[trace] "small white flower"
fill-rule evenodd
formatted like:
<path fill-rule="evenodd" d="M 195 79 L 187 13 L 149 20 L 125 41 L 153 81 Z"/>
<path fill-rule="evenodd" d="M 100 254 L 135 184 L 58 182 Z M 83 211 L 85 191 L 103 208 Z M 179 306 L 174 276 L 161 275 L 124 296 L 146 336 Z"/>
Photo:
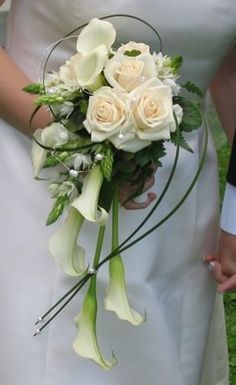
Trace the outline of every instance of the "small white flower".
<path fill-rule="evenodd" d="M 65 116 L 66 118 L 66 119 L 70 116 L 74 109 L 74 105 L 73 103 L 69 101 L 65 101 L 63 104 L 63 105 L 60 106 L 60 110 L 59 111 L 61 116 Z"/>
<path fill-rule="evenodd" d="M 69 134 L 67 129 L 60 123 L 53 123 L 43 129 L 37 129 L 34 134 L 35 139 L 44 146 L 48 147 L 55 148 L 66 143 L 69 139 Z M 38 176 L 45 162 L 48 150 L 46 150 L 40 146 L 33 140 L 32 150 L 31 154 L 32 154 L 33 169 L 34 173 L 34 177 Z"/>
<path fill-rule="evenodd" d="M 79 170 L 82 166 L 82 169 L 84 169 L 91 165 L 92 161 L 91 160 L 91 155 L 87 154 L 89 155 L 81 154 L 77 154 L 74 159 L 74 168 L 75 170 Z"/>

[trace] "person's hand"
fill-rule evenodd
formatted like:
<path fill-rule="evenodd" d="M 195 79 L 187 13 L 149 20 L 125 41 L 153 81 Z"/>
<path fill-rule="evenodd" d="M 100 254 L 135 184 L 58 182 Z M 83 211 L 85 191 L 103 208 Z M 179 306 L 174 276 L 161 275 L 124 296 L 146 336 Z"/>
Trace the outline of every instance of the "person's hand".
<path fill-rule="evenodd" d="M 127 209 L 130 210 L 144 209 L 145 208 L 152 202 L 156 199 L 156 194 L 153 192 L 149 192 L 148 191 L 146 200 L 143 202 L 139 203 L 132 199 L 129 200 L 129 198 L 135 191 L 136 187 L 131 183 L 124 183 L 120 189 L 119 190 L 119 199 L 122 206 Z M 155 176 L 156 168 L 153 168 L 153 174 L 147 179 L 145 184 L 144 187 L 143 192 L 145 192 L 151 188 L 154 185 L 155 181 Z"/>
<path fill-rule="evenodd" d="M 210 265 L 215 278 L 219 284 L 218 287 L 218 292 L 224 292 L 229 291 L 236 290 L 236 235 L 233 235 L 221 230 L 221 233 L 219 242 L 219 246 L 217 256 L 208 255 L 203 259 L 211 264 Z"/>

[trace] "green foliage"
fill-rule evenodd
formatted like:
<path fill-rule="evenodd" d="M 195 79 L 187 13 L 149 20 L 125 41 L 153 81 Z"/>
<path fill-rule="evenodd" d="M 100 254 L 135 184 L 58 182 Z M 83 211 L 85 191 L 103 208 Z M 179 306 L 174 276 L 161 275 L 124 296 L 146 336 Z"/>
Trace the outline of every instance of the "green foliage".
<path fill-rule="evenodd" d="M 185 138 L 184 137 L 182 132 L 180 132 L 179 139 L 178 141 L 178 137 L 177 132 L 173 132 L 172 134 L 171 132 L 171 142 L 176 145 L 177 145 L 178 142 L 180 146 L 180 147 L 184 149 L 189 152 L 193 153 L 193 151 L 189 145 L 188 144 Z"/>
<path fill-rule="evenodd" d="M 173 73 L 176 74 L 178 73 L 183 63 L 183 59 L 182 56 L 176 56 L 171 58 L 171 68 Z"/>
<path fill-rule="evenodd" d="M 27 85 L 27 86 L 23 88 L 23 92 L 24 91 L 31 94 L 44 94 L 44 88 L 43 84 L 37 83 L 33 83 L 29 85 Z"/>
<path fill-rule="evenodd" d="M 164 146 L 164 142 L 162 141 L 156 141 L 154 142 L 153 142 L 147 147 L 135 153 L 135 163 L 137 163 L 140 167 L 144 167 L 146 165 L 151 163 L 152 164 L 156 166 L 161 166 L 160 158 L 164 156 L 166 153 Z"/>
<path fill-rule="evenodd" d="M 101 161 L 101 169 L 104 177 L 108 182 L 110 181 L 113 169 L 113 164 L 114 158 L 112 150 L 109 148 L 107 148 L 104 153 L 104 155 Z"/>
<path fill-rule="evenodd" d="M 175 97 L 174 98 L 174 103 L 178 103 L 183 109 L 183 118 L 181 123 L 180 126 L 181 131 L 190 132 L 197 129 L 201 126 L 202 122 L 202 116 L 200 111 L 196 104 L 186 98 L 179 96 Z"/>
<path fill-rule="evenodd" d="M 53 207 L 48 216 L 46 223 L 46 225 L 49 225 L 55 222 L 62 214 L 64 210 L 67 206 L 69 201 L 69 198 L 67 194 L 63 195 L 59 195 L 55 201 Z"/>
<path fill-rule="evenodd" d="M 88 105 L 88 101 L 86 100 L 81 100 L 79 104 L 79 110 L 82 115 L 86 115 L 87 113 Z"/>
<path fill-rule="evenodd" d="M 131 57 L 136 57 L 140 55 L 142 53 L 138 50 L 134 50 L 136 49 L 129 51 L 128 50 L 124 52 L 124 55 Z"/>
<path fill-rule="evenodd" d="M 186 84 L 180 85 L 184 88 L 189 92 L 190 92 L 197 95 L 201 98 L 203 98 L 203 94 L 199 87 L 198 87 L 193 83 L 189 81 L 188 82 L 184 83 Z"/>
<path fill-rule="evenodd" d="M 56 157 L 50 153 L 47 154 L 47 157 L 44 164 L 44 168 L 54 167 L 61 163 L 62 162 L 63 162 L 68 158 L 69 154 L 67 152 L 57 153 Z"/>

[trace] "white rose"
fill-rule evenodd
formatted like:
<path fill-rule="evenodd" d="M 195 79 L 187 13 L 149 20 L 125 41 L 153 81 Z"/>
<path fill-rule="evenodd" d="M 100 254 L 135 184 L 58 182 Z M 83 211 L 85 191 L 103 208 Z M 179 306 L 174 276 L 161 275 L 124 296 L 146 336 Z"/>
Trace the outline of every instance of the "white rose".
<path fill-rule="evenodd" d="M 123 54 L 128 51 L 128 52 L 133 51 L 139 51 L 140 53 L 141 54 L 145 52 L 150 52 L 150 47 L 147 45 L 143 43 L 139 43 L 132 41 L 131 41 L 126 44 L 122 44 L 117 51 L 119 53 Z"/>
<path fill-rule="evenodd" d="M 157 78 L 153 78 L 142 86 L 134 90 L 130 95 L 133 101 L 132 110 L 134 118 L 136 122 L 137 130 L 137 136 L 142 140 L 148 140 L 152 141 L 166 139 L 170 139 L 170 132 L 175 130 L 175 122 L 173 114 L 172 93 L 171 88 L 165 85 L 159 80 Z"/>
<path fill-rule="evenodd" d="M 117 53 L 113 58 L 106 63 L 104 70 L 104 74 L 107 80 L 111 86 L 122 90 L 123 91 L 130 92 L 141 84 L 150 79 L 156 76 L 156 68 L 154 60 L 152 56 L 148 52 L 144 52 L 144 53 L 136 57 L 131 57 Z"/>
<path fill-rule="evenodd" d="M 93 90 L 100 87 L 102 84 L 100 81 L 101 75 L 104 65 L 108 58 L 107 51 L 105 45 L 101 45 L 89 53 L 85 55 L 78 53 L 72 57 L 60 68 L 59 75 L 60 79 L 66 84 L 88 89 Z"/>
<path fill-rule="evenodd" d="M 119 137 L 120 136 L 126 140 L 135 137 L 135 125 L 132 116 L 130 102 L 126 94 L 119 92 L 120 91 L 109 87 L 102 87 L 89 98 L 89 101 L 86 119 L 83 124 L 84 126 L 91 135 L 92 141 L 99 142 L 108 139 L 118 147 Z"/>

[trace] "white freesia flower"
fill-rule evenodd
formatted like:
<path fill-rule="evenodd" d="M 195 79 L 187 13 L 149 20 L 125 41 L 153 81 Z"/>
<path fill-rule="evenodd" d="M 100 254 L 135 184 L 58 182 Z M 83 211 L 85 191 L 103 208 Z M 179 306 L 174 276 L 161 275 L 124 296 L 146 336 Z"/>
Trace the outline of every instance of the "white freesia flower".
<path fill-rule="evenodd" d="M 76 199 L 72 202 L 72 206 L 79 211 L 82 216 L 87 220 L 92 222 L 96 222 L 100 224 L 105 224 L 109 216 L 105 209 L 101 208 L 98 208 L 98 202 L 100 190 L 103 180 L 103 175 L 99 165 L 94 167 L 88 173 L 84 179 L 83 185 L 82 192 L 79 197 L 75 198 Z"/>
<path fill-rule="evenodd" d="M 64 272 L 69 275 L 73 276 L 77 276 L 85 273 L 87 267 L 85 264 L 85 250 L 81 246 L 77 245 L 77 241 L 79 233 L 83 224 L 84 219 L 82 215 L 76 210 L 72 207 L 70 207 L 67 218 L 65 222 L 59 230 L 50 238 L 49 243 L 49 248 L 50 252 Z"/>
<path fill-rule="evenodd" d="M 117 138 L 121 133 L 127 139 L 133 138 L 135 134 L 135 127 L 131 112 L 130 101 L 126 95 L 118 90 L 107 87 L 103 87 L 95 92 L 94 95 L 89 98 L 89 101 L 86 119 L 83 123 L 84 126 L 91 135 L 92 141 L 99 142 L 109 139 L 113 143 L 115 144 Z"/>
<path fill-rule="evenodd" d="M 82 170 L 83 169 L 91 165 L 92 163 L 91 156 L 90 154 L 84 155 L 86 154 L 77 154 L 74 159 L 74 169 L 79 171 L 82 166 Z"/>
<path fill-rule="evenodd" d="M 155 140 L 170 139 L 170 132 L 176 130 L 173 114 L 172 94 L 171 89 L 156 78 L 153 78 L 142 86 L 134 90 L 130 95 L 133 100 L 132 110 L 137 126 L 137 135 L 139 139 L 153 141 Z"/>
<path fill-rule="evenodd" d="M 176 78 L 176 77 L 173 73 L 171 66 L 171 58 L 167 56 L 162 54 L 162 52 L 157 53 L 159 54 L 154 53 L 153 56 L 156 63 L 158 77 L 162 79 L 167 78 Z"/>
<path fill-rule="evenodd" d="M 182 107 L 178 104 L 174 104 L 173 107 L 173 111 L 175 114 L 178 124 L 180 124 L 182 120 L 183 116 L 183 111 Z M 176 127 L 175 129 L 174 127 L 172 131 L 175 131 Z"/>
<path fill-rule="evenodd" d="M 105 370 L 111 369 L 117 362 L 117 361 L 114 355 L 112 361 L 109 361 L 105 359 L 99 349 L 96 332 L 97 305 L 96 292 L 96 277 L 92 277 L 90 284 L 89 289 L 84 299 L 83 305 L 79 315 L 75 318 L 75 322 L 78 332 L 74 341 L 73 346 L 76 353 L 83 357 L 88 358 L 94 361 Z"/>
<path fill-rule="evenodd" d="M 117 51 L 118 53 L 122 53 L 123 54 L 128 51 L 128 52 L 133 51 L 139 51 L 140 53 L 141 54 L 145 52 L 150 52 L 150 47 L 146 44 L 142 43 L 138 43 L 134 41 L 131 41 L 125 44 L 122 44 Z"/>
<path fill-rule="evenodd" d="M 73 103 L 69 101 L 65 101 L 61 106 L 60 105 L 59 112 L 61 116 L 65 116 L 66 118 L 66 119 L 70 116 L 74 109 L 74 105 Z"/>
<path fill-rule="evenodd" d="M 69 139 L 69 134 L 67 129 L 60 123 L 53 123 L 43 129 L 37 129 L 34 134 L 35 139 L 44 146 L 48 147 L 55 148 L 66 143 Z M 44 164 L 48 151 L 44 149 L 40 146 L 33 140 L 32 150 L 31 154 L 32 154 L 33 169 L 34 177 L 38 176 Z"/>
<path fill-rule="evenodd" d="M 156 76 L 156 66 L 154 60 L 152 56 L 149 52 L 145 52 L 138 56 L 134 57 L 130 57 L 123 55 L 119 53 L 115 54 L 114 57 L 107 62 L 104 69 L 104 74 L 107 80 L 111 86 L 122 90 L 123 91 L 130 92 L 141 84 L 150 79 Z"/>
<path fill-rule="evenodd" d="M 113 25 L 109 22 L 104 20 L 100 20 L 94 17 L 88 24 L 81 32 L 78 37 L 77 41 L 77 45 L 76 47 L 78 52 L 82 53 L 84 55 L 90 54 L 93 50 L 102 45 L 105 46 L 107 54 L 109 52 L 111 47 L 115 40 L 116 36 L 116 32 Z"/>
<path fill-rule="evenodd" d="M 72 182 L 68 181 L 65 181 L 61 183 L 51 183 L 49 186 L 49 192 L 50 192 L 52 197 L 54 198 L 58 196 L 59 195 L 63 195 L 67 194 L 68 196 L 75 190 L 75 186 Z"/>
<path fill-rule="evenodd" d="M 127 294 L 125 279 L 125 272 L 122 260 L 119 254 L 110 260 L 109 269 L 109 273 L 110 279 L 106 297 L 105 300 L 105 309 L 111 311 L 115 312 L 120 319 L 125 320 L 129 322 L 134 325 L 138 325 L 142 323 L 146 320 L 146 317 L 142 317 L 141 315 L 131 308 L 128 301 Z"/>
<path fill-rule="evenodd" d="M 179 93 L 181 89 L 181 87 L 174 79 L 168 78 L 166 78 L 162 80 L 163 84 L 164 84 L 170 87 L 172 91 L 173 96 L 177 96 Z"/>
<path fill-rule="evenodd" d="M 102 86 L 102 79 L 100 75 L 103 69 L 104 65 L 108 58 L 107 51 L 105 45 L 100 45 L 90 52 L 85 55 L 78 53 L 72 57 L 62 66 L 60 68 L 59 75 L 61 80 L 66 84 L 75 86 L 83 88 L 87 88 L 93 90 Z"/>

